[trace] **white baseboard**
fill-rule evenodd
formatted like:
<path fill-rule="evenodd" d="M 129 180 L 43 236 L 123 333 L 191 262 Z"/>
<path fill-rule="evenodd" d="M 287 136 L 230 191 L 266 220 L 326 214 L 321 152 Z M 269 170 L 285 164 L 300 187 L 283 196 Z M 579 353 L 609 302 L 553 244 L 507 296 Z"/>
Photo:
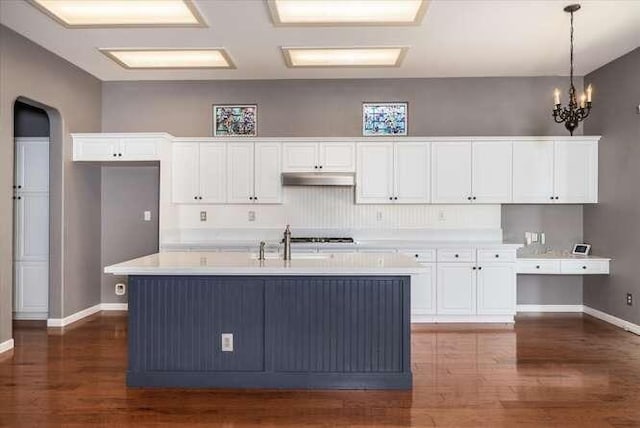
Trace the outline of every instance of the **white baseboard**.
<path fill-rule="evenodd" d="M 14 339 L 10 339 L 6 341 L 1 343 L 0 344 L 0 353 L 2 353 L 10 350 L 14 348 Z"/>
<path fill-rule="evenodd" d="M 588 306 L 584 306 L 584 313 L 604 321 L 628 331 L 638 335 L 640 335 L 640 325 L 635 324 L 614 316 L 590 307 Z"/>
<path fill-rule="evenodd" d="M 95 314 L 101 310 L 101 304 L 98 304 L 80 311 L 73 314 L 64 318 L 49 318 L 47 321 L 47 327 L 64 327 L 69 325 L 91 315 Z"/>
<path fill-rule="evenodd" d="M 128 309 L 128 303 L 102 303 L 101 306 L 101 310 L 106 311 L 127 311 Z"/>
<path fill-rule="evenodd" d="M 411 315 L 411 323 L 438 323 L 436 324 L 445 323 L 514 323 L 514 317 L 510 315 L 424 315 Z"/>
<path fill-rule="evenodd" d="M 525 304 L 518 304 L 517 307 L 517 312 L 565 312 L 582 313 L 584 308 L 583 305 L 547 305 Z"/>
<path fill-rule="evenodd" d="M 35 320 L 39 320 L 43 321 L 48 319 L 48 312 L 13 312 L 13 319 L 16 320 L 30 320 L 28 321 Z"/>

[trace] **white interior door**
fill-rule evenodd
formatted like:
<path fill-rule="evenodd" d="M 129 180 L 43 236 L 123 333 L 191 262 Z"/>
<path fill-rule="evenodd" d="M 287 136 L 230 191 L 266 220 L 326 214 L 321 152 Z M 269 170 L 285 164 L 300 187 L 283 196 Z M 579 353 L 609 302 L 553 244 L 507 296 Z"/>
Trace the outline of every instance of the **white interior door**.
<path fill-rule="evenodd" d="M 200 195 L 199 194 L 199 143 L 191 142 L 187 143 L 173 143 L 172 148 L 172 202 L 181 204 L 190 203 L 198 203 Z"/>
<path fill-rule="evenodd" d="M 554 194 L 554 144 L 550 141 L 515 141 L 513 144 L 513 203 L 552 203 Z"/>
<path fill-rule="evenodd" d="M 392 203 L 393 199 L 393 177 L 394 173 L 393 168 L 393 156 L 394 152 L 393 143 L 362 143 L 358 144 L 357 169 L 357 178 L 356 203 Z"/>
<path fill-rule="evenodd" d="M 472 174 L 472 155 L 471 142 L 463 141 L 453 141 L 449 142 L 436 142 L 432 143 L 432 202 L 453 204 L 470 203 L 472 196 L 471 190 Z"/>
<path fill-rule="evenodd" d="M 46 319 L 48 315 L 49 263 L 49 138 L 18 138 L 15 143 L 16 148 L 14 190 L 15 213 L 14 230 L 14 319 Z"/>
<path fill-rule="evenodd" d="M 254 199 L 256 203 L 263 204 L 277 204 L 282 202 L 281 165 L 281 144 L 277 143 L 255 143 L 255 186 Z"/>
<path fill-rule="evenodd" d="M 430 202 L 430 147 L 429 143 L 399 143 L 395 145 L 395 181 L 395 197 L 399 197 L 394 201 L 398 203 L 417 204 L 426 204 Z"/>
<path fill-rule="evenodd" d="M 563 203 L 597 203 L 597 152 L 598 148 L 597 143 L 590 141 L 555 141 L 555 190 L 556 202 Z"/>
<path fill-rule="evenodd" d="M 201 143 L 199 153 L 199 194 L 202 198 L 201 203 L 226 203 L 226 176 L 226 145 L 221 143 Z"/>
<path fill-rule="evenodd" d="M 504 204 L 512 202 L 512 149 L 513 143 L 509 141 L 480 141 L 472 143 L 472 190 L 473 202 L 478 203 Z"/>
<path fill-rule="evenodd" d="M 227 148 L 227 203 L 248 204 L 253 203 L 254 193 L 254 143 L 241 142 L 239 143 L 228 143 Z"/>

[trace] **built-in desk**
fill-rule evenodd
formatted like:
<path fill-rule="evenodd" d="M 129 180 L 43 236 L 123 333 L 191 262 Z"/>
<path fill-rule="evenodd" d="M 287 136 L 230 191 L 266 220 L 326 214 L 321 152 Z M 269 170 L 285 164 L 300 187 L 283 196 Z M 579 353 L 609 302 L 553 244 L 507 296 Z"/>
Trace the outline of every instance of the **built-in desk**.
<path fill-rule="evenodd" d="M 517 260 L 517 274 L 524 274 L 583 275 L 588 274 L 609 274 L 610 270 L 610 258 L 606 258 L 594 256 L 584 256 L 551 252 L 552 253 L 536 254 L 518 255 Z"/>

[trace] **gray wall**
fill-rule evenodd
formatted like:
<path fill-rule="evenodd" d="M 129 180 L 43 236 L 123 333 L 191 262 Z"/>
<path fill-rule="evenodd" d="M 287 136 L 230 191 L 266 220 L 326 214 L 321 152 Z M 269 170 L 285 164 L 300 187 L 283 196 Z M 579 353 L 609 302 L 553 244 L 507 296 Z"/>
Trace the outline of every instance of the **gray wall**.
<path fill-rule="evenodd" d="M 258 132 L 260 136 L 361 136 L 361 102 L 399 100 L 409 101 L 409 134 L 419 136 L 499 135 L 566 135 L 564 127 L 554 123 L 550 116 L 553 88 L 565 88 L 568 79 L 556 77 L 519 78 L 477 78 L 259 81 L 157 82 L 103 82 L 103 132 L 120 132 L 166 131 L 177 136 L 211 136 L 211 112 L 213 103 L 258 103 Z M 518 242 L 522 241 L 524 230 L 546 230 L 562 248 L 581 239 L 582 206 L 526 206 L 512 209 L 506 206 L 503 212 L 503 226 L 506 235 Z M 551 280 L 537 275 L 521 280 L 519 303 L 541 304 L 545 303 L 582 304 L 582 284 L 580 278 L 555 277 Z M 583 85 L 580 77 L 576 85 Z"/>
<path fill-rule="evenodd" d="M 14 108 L 14 137 L 48 137 L 50 132 L 49 121 L 47 114 L 44 110 L 20 102 L 16 102 Z"/>
<path fill-rule="evenodd" d="M 98 303 L 100 298 L 100 169 L 94 166 L 73 164 L 70 132 L 99 132 L 101 125 L 101 82 L 87 73 L 3 26 L 0 26 L 0 220 L 0 318 L 0 343 L 11 338 L 12 308 L 12 208 L 13 158 L 13 113 L 14 103 L 20 96 L 46 110 L 51 123 L 51 175 L 50 298 L 50 317 L 55 318 L 68 315 Z"/>
<path fill-rule="evenodd" d="M 638 273 L 638 262 L 640 255 L 640 185 L 640 115 L 635 112 L 640 102 L 640 47 L 590 74 L 584 79 L 594 85 L 594 115 L 585 122 L 588 133 L 603 135 L 599 148 L 599 205 L 585 207 L 584 220 L 585 240 L 593 245 L 593 252 L 613 257 L 611 276 L 606 277 L 589 277 L 584 280 L 584 303 L 589 306 L 637 324 L 640 323 L 640 284 Z M 635 299 L 635 306 L 626 306 L 626 292 L 632 292 Z"/>
<path fill-rule="evenodd" d="M 102 174 L 102 266 L 106 266 L 116 263 L 154 253 L 158 251 L 158 230 L 159 166 L 103 166 Z M 102 274 L 101 289 L 101 302 L 106 303 L 122 303 L 127 302 L 127 296 L 115 296 L 115 284 L 119 282 L 127 282 L 125 277 Z M 151 221 L 147 222 L 143 220 L 143 211 L 151 211 Z"/>
<path fill-rule="evenodd" d="M 583 207 L 579 205 L 504 205 L 502 209 L 502 219 L 504 238 L 510 242 L 524 242 L 524 232 L 544 232 L 546 239 L 546 247 L 559 250 L 571 250 L 574 243 L 582 242 L 583 232 Z M 518 275 L 518 304 L 543 304 L 576 305 L 582 304 L 582 276 Z"/>

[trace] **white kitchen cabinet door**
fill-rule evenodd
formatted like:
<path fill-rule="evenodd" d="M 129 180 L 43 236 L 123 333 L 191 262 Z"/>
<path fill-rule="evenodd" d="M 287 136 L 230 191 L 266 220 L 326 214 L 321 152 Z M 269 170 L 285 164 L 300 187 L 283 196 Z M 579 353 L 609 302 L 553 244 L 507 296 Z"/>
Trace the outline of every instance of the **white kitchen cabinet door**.
<path fill-rule="evenodd" d="M 198 203 L 200 195 L 199 192 L 199 143 L 173 143 L 172 148 L 172 199 L 173 203 L 181 204 L 188 203 Z"/>
<path fill-rule="evenodd" d="M 159 140 L 155 138 L 146 138 L 121 138 L 120 140 L 118 152 L 119 155 L 118 160 L 134 161 L 148 161 L 159 160 Z"/>
<path fill-rule="evenodd" d="M 15 202 L 15 252 L 14 256 L 16 260 L 25 261 L 48 260 L 49 248 L 49 193 L 19 193 Z"/>
<path fill-rule="evenodd" d="M 513 203 L 552 203 L 554 195 L 554 144 L 550 141 L 515 141 L 513 144 Z"/>
<path fill-rule="evenodd" d="M 596 203 L 598 198 L 598 178 L 597 143 L 592 141 L 568 141 L 555 141 L 555 201 L 561 203 Z"/>
<path fill-rule="evenodd" d="M 394 148 L 393 143 L 379 142 L 381 143 L 362 143 L 358 144 L 356 202 L 364 204 L 387 203 L 392 203 L 393 199 L 394 153 Z"/>
<path fill-rule="evenodd" d="M 321 171 L 338 172 L 355 172 L 356 163 L 355 144 L 353 143 L 337 143 L 331 142 L 329 143 L 319 143 L 318 148 L 319 166 Z"/>
<path fill-rule="evenodd" d="M 15 262 L 14 279 L 16 286 L 14 300 L 14 310 L 17 318 L 26 319 L 46 319 L 48 312 L 48 303 L 49 265 L 48 261 L 40 261 L 36 262 L 26 261 Z"/>
<path fill-rule="evenodd" d="M 35 138 L 23 139 L 17 138 L 15 145 L 16 151 L 15 156 L 16 160 L 15 181 L 18 191 L 27 192 L 49 192 L 49 138 Z"/>
<path fill-rule="evenodd" d="M 422 274 L 411 276 L 411 315 L 418 323 L 420 316 L 436 314 L 436 267 L 435 263 L 421 263 L 422 267 L 426 269 Z"/>
<path fill-rule="evenodd" d="M 509 141 L 479 141 L 472 144 L 472 195 L 474 203 L 500 204 L 511 203 L 512 199 L 512 151 L 513 143 Z"/>
<path fill-rule="evenodd" d="M 468 315 L 476 313 L 476 283 L 477 279 L 475 267 L 474 263 L 437 263 L 437 313 L 440 315 Z"/>
<path fill-rule="evenodd" d="M 278 143 L 255 143 L 255 181 L 254 202 L 261 204 L 277 204 L 282 202 L 281 165 L 281 145 Z"/>
<path fill-rule="evenodd" d="M 515 263 L 485 263 L 480 266 L 477 272 L 477 313 L 481 315 L 496 314 L 500 314 L 511 315 L 516 313 L 516 267 Z"/>
<path fill-rule="evenodd" d="M 254 193 L 254 143 L 240 142 L 242 143 L 229 143 L 227 146 L 227 203 L 248 204 L 253 203 Z"/>
<path fill-rule="evenodd" d="M 429 143 L 399 143 L 395 145 L 394 186 L 394 201 L 398 203 L 415 204 L 428 204 L 430 201 L 430 193 L 431 189 L 430 182 L 430 147 Z"/>
<path fill-rule="evenodd" d="M 104 161 L 117 160 L 119 151 L 119 139 L 111 137 L 95 138 L 78 138 L 73 139 L 74 154 L 73 159 L 75 161 Z"/>
<path fill-rule="evenodd" d="M 432 202 L 436 204 L 441 203 L 453 204 L 468 203 L 472 202 L 472 153 L 471 142 L 450 141 L 452 142 L 436 142 L 432 143 L 432 164 L 431 168 L 432 176 Z"/>
<path fill-rule="evenodd" d="M 204 143 L 199 146 L 199 197 L 201 197 L 200 203 L 226 203 L 226 180 L 227 176 L 226 169 L 226 145 L 222 143 L 212 143 L 208 144 Z"/>
<path fill-rule="evenodd" d="M 314 143 L 303 143 L 284 143 L 282 148 L 283 160 L 282 170 L 285 172 L 303 172 L 318 171 L 320 163 L 318 159 L 318 144 Z"/>

